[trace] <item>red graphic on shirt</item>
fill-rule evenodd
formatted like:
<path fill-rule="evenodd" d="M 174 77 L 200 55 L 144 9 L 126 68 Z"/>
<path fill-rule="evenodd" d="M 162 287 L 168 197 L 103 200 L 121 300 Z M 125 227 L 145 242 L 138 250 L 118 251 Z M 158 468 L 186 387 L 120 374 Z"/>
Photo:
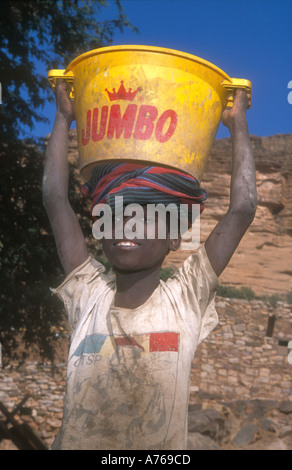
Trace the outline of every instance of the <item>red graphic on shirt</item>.
<path fill-rule="evenodd" d="M 133 337 L 127 336 L 125 337 L 119 337 L 121 338 L 115 337 L 115 342 L 117 347 L 120 346 L 135 346 L 143 350 L 144 352 L 144 347 L 139 344 Z"/>
<path fill-rule="evenodd" d="M 178 352 L 179 346 L 179 333 L 173 332 L 164 332 L 162 333 L 151 333 L 134 337 L 132 336 L 119 337 L 115 337 L 115 342 L 117 347 L 133 346 L 137 347 L 145 352 L 164 352 L 169 351 Z"/>
<path fill-rule="evenodd" d="M 160 351 L 160 352 L 169 351 L 173 351 L 178 352 L 179 340 L 179 333 L 165 332 L 167 333 L 151 333 L 150 335 L 150 339 L 149 352 Z"/>

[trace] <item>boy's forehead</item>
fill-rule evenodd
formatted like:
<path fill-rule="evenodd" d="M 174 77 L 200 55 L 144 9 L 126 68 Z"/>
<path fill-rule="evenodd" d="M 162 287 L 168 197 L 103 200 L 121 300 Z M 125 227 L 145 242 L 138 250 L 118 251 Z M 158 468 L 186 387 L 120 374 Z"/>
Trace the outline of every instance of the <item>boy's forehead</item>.
<path fill-rule="evenodd" d="M 153 215 L 157 216 L 160 214 L 167 214 L 168 210 L 166 209 L 166 205 L 162 204 L 158 206 L 152 203 L 145 204 L 129 203 L 130 204 L 125 204 L 121 207 L 117 206 L 112 210 L 112 214 L 115 215 L 121 215 L 125 216 L 134 215 L 132 216 L 138 215 L 143 213 L 146 216 Z"/>

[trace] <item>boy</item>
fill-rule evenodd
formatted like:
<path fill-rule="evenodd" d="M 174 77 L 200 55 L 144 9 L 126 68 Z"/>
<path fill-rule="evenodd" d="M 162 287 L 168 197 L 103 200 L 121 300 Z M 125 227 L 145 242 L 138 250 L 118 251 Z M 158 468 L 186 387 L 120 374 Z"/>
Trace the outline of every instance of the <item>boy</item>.
<path fill-rule="evenodd" d="M 52 226 L 60 259 L 67 277 L 55 291 L 66 304 L 71 332 L 71 340 L 68 363 L 67 384 L 62 427 L 53 445 L 52 449 L 158 449 L 186 449 L 189 382 L 191 363 L 197 346 L 218 323 L 215 307 L 215 296 L 218 279 L 253 219 L 256 207 L 255 167 L 246 119 L 247 99 L 245 92 L 238 90 L 232 108 L 224 110 L 221 121 L 230 129 L 233 148 L 233 162 L 229 209 L 197 253 L 189 257 L 175 275 L 165 283 L 159 280 L 160 268 L 168 252 L 179 248 L 180 238 L 171 238 L 169 230 L 165 239 L 135 239 L 130 242 L 124 237 L 102 240 L 104 251 L 114 269 L 115 276 L 106 275 L 101 264 L 89 257 L 83 235 L 67 197 L 68 185 L 67 149 L 68 134 L 75 111 L 68 96 L 65 83 L 58 81 L 56 89 L 57 114 L 46 154 L 43 182 L 43 201 Z"/>

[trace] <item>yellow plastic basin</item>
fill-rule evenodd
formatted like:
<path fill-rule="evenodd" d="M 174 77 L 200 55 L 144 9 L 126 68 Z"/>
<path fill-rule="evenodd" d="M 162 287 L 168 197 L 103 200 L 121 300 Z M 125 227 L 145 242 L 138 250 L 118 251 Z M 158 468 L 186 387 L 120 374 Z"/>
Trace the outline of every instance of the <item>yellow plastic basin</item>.
<path fill-rule="evenodd" d="M 50 70 L 47 77 L 54 89 L 57 78 L 65 78 L 71 86 L 71 97 L 75 103 L 80 172 L 85 181 L 90 177 L 92 167 L 98 163 L 120 160 L 126 161 L 135 160 L 149 164 L 164 165 L 178 168 L 194 176 L 200 181 L 205 169 L 209 153 L 216 135 L 222 112 L 226 105 L 232 105 L 234 88 L 245 88 L 251 101 L 251 83 L 247 80 L 231 78 L 216 66 L 198 57 L 178 51 L 155 47 L 130 45 L 107 47 L 90 51 L 79 56 L 72 61 L 65 70 Z"/>

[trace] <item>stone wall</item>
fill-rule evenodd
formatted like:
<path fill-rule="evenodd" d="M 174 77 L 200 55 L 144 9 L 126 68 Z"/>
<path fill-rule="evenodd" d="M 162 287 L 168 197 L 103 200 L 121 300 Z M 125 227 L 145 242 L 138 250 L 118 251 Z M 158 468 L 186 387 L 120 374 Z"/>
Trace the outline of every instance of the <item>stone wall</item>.
<path fill-rule="evenodd" d="M 51 445 L 61 425 L 63 413 L 63 408 L 65 385 L 66 363 L 47 364 L 35 361 L 33 362 L 26 362 L 21 364 L 17 361 L 12 361 L 0 370 L 0 400 L 11 413 L 14 409 L 27 394 L 29 397 L 15 418 L 20 423 L 25 422 L 32 428 L 43 441 L 48 448 Z M 0 443 L 0 450 L 14 450 L 16 448 L 11 441 L 4 439 Z M 6 420 L 0 413 L 0 419 Z"/>
<path fill-rule="evenodd" d="M 219 325 L 199 347 L 193 363 L 191 378 L 191 402 L 195 403 L 211 397 L 218 400 L 263 399 L 292 401 L 292 365 L 288 361 L 288 344 L 292 339 L 292 306 L 280 302 L 274 307 L 262 301 L 250 301 L 235 299 L 217 298 L 217 309 L 219 316 Z M 271 320 L 275 322 L 273 332 L 271 326 Z"/>

